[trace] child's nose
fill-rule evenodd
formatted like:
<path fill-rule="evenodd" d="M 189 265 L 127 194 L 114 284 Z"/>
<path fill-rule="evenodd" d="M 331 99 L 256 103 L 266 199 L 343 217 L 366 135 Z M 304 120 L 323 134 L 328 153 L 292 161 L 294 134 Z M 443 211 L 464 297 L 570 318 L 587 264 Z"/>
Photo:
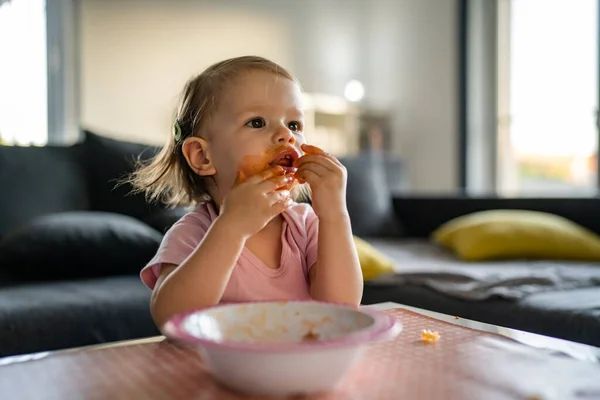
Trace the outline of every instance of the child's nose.
<path fill-rule="evenodd" d="M 277 132 L 276 137 L 278 143 L 289 143 L 294 144 L 296 140 L 294 135 L 293 133 L 289 128 L 285 127 L 280 127 Z"/>

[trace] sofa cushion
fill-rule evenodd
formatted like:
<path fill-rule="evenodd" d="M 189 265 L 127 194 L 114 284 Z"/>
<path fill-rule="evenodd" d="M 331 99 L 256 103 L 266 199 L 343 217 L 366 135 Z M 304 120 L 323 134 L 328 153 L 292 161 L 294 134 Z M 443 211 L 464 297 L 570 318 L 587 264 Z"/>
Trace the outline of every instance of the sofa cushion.
<path fill-rule="evenodd" d="M 77 145 L 69 147 L 56 147 L 52 146 L 36 147 L 0 146 L 0 237 L 5 235 L 16 226 L 42 215 L 57 212 L 76 210 L 84 210 L 88 208 L 89 200 L 87 190 L 85 173 L 78 162 L 78 152 L 81 148 Z"/>
<path fill-rule="evenodd" d="M 124 276 L 100 278 L 70 282 L 62 281 L 14 286 L 0 291 L 0 357 L 21 354 L 53 350 L 154 336 L 160 334 L 150 317 L 149 306 L 151 292 L 143 284 L 137 274 L 133 276 Z"/>
<path fill-rule="evenodd" d="M 88 131 L 84 131 L 85 139 L 82 145 L 83 163 L 86 168 L 91 199 L 91 206 L 93 210 L 111 212 L 123 214 L 138 218 L 149 215 L 160 207 L 147 204 L 144 194 L 132 194 L 132 186 L 128 184 L 118 184 L 134 170 L 138 157 L 142 160 L 147 160 L 156 154 L 158 148 L 147 145 L 106 138 Z"/>
<path fill-rule="evenodd" d="M 8 234 L 0 243 L 0 268 L 18 280 L 56 280 L 138 273 L 156 251 L 163 237 L 160 233 L 141 222 L 130 217 L 116 214 L 97 212 L 66 212 L 40 217 Z"/>
<path fill-rule="evenodd" d="M 395 272 L 394 266 L 392 261 L 385 255 L 369 243 L 355 236 L 354 240 L 361 268 L 364 281 L 368 281 L 384 274 Z"/>
<path fill-rule="evenodd" d="M 454 219 L 444 224 L 432 234 L 433 239 L 438 243 L 454 251 L 461 259 L 471 261 L 497 259 L 552 259 L 594 261 L 600 261 L 600 237 L 594 233 L 563 217 L 547 213 L 524 210 L 490 210 L 473 213 Z"/>
<path fill-rule="evenodd" d="M 387 181 L 384 158 L 377 154 L 366 153 L 353 157 L 341 158 L 340 160 L 347 170 L 347 205 L 351 220 L 353 233 L 360 237 L 384 237 L 397 236 L 401 233 L 400 224 L 396 217 L 393 209 L 392 196 Z"/>

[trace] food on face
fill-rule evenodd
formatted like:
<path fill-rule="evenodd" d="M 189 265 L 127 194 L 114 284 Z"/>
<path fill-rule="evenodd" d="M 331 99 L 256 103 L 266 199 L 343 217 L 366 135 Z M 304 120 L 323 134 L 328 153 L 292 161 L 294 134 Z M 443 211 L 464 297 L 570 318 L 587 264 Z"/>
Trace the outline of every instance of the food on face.
<path fill-rule="evenodd" d="M 421 340 L 426 343 L 433 343 L 439 340 L 440 336 L 438 332 L 426 329 L 423 329 L 421 333 Z"/>
<path fill-rule="evenodd" d="M 235 182 L 234 186 L 241 183 L 250 177 L 271 168 L 278 166 L 282 168 L 284 174 L 294 177 L 296 169 L 293 165 L 301 156 L 301 152 L 293 146 L 286 145 L 274 147 L 267 150 L 262 154 L 258 155 L 245 155 L 240 163 L 238 177 Z M 288 184 L 281 187 L 280 190 L 290 190 L 299 182 L 295 179 Z"/>

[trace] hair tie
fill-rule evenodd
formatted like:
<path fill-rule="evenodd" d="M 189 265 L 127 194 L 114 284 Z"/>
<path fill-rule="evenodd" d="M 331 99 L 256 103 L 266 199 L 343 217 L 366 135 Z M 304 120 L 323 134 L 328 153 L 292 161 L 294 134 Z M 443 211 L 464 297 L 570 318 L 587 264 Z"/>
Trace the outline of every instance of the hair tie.
<path fill-rule="evenodd" d="M 173 133 L 175 142 L 179 142 L 181 139 L 182 135 L 182 131 L 178 120 L 176 120 L 173 127 Z"/>

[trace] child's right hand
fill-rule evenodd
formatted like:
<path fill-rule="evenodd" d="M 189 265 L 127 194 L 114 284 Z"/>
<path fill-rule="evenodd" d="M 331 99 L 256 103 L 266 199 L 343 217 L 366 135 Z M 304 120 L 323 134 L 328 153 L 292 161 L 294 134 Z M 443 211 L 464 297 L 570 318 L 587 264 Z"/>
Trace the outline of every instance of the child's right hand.
<path fill-rule="evenodd" d="M 290 192 L 286 190 L 279 190 L 293 180 L 292 176 L 284 174 L 284 169 L 278 166 L 266 170 L 249 178 L 235 186 L 226 197 L 221 207 L 220 218 L 230 222 L 234 228 L 246 238 L 252 236 L 261 230 L 275 217 L 283 212 L 293 204 Z M 242 177 L 238 177 L 238 182 L 243 180 Z"/>

